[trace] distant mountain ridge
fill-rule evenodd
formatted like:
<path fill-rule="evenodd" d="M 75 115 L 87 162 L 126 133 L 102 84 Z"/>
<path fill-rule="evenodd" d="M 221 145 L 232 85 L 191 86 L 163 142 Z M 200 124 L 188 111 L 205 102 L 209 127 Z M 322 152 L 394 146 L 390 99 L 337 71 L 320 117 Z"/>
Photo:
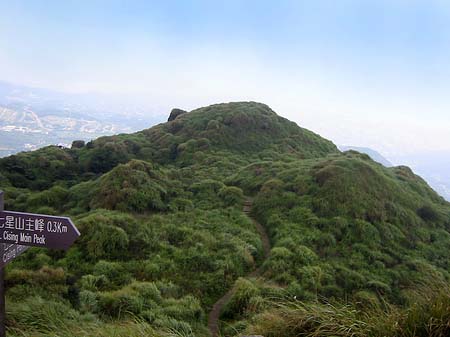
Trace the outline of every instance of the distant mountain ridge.
<path fill-rule="evenodd" d="M 378 152 L 377 151 L 370 148 L 364 147 L 353 146 L 339 145 L 338 147 L 341 151 L 345 151 L 352 150 L 367 154 L 368 155 L 375 161 L 387 167 L 392 167 L 393 165 L 391 162 L 384 157 Z"/>

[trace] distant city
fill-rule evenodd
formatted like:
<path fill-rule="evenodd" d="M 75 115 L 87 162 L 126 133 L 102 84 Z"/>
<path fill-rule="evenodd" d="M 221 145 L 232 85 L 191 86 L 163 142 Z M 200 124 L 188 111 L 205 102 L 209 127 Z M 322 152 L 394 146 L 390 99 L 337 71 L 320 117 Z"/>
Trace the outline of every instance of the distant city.
<path fill-rule="evenodd" d="M 55 145 L 70 146 L 71 142 L 78 139 L 88 141 L 101 136 L 133 132 L 153 125 L 164 120 L 163 113 L 159 114 L 145 106 L 121 102 L 110 98 L 100 97 L 93 95 L 75 95 L 60 93 L 49 90 L 16 85 L 0 81 L 0 157 L 2 157 L 22 151 L 34 150 L 47 145 Z"/>

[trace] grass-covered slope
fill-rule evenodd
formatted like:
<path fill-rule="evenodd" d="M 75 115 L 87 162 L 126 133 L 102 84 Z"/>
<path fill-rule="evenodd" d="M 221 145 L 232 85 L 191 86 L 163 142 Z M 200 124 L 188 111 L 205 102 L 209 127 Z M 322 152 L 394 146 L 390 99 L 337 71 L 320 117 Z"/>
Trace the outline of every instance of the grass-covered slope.
<path fill-rule="evenodd" d="M 206 317 L 211 305 L 234 284 L 236 291 L 223 314 L 222 332 L 228 337 L 243 331 L 271 336 L 293 336 L 302 335 L 291 324 L 317 335 L 348 336 L 331 329 L 327 335 L 294 319 L 336 320 L 342 327 L 357 321 L 366 328 L 373 322 L 392 329 L 395 325 L 410 328 L 402 319 L 415 319 L 404 312 L 417 296 L 418 288 L 434 282 L 448 286 L 450 277 L 450 206 L 407 167 L 385 168 L 365 155 L 352 151 L 340 153 L 331 142 L 277 115 L 267 105 L 251 102 L 214 105 L 184 113 L 174 113 L 168 122 L 134 134 L 103 137 L 86 144 L 78 143 L 71 150 L 52 147 L 0 159 L 0 187 L 5 190 L 7 209 L 72 216 L 82 235 L 68 253 L 31 248 L 7 268 L 9 330 L 14 335 L 45 336 L 58 329 L 68 336 L 105 335 L 117 325 L 117 336 L 208 336 Z M 241 278 L 262 262 L 262 243 L 254 224 L 241 212 L 244 194 L 254 197 L 253 214 L 267 229 L 274 247 L 263 265 L 263 279 L 257 280 Z M 420 303 L 427 311 L 433 301 L 447 301 L 440 291 L 438 295 L 430 285 L 429 301 Z M 379 322 L 363 321 L 368 316 L 379 317 Z M 391 312 L 396 314 L 397 322 L 387 320 Z M 66 314 L 58 319 L 54 311 Z M 73 321 L 82 322 L 84 331 Z M 431 308 L 427 314 L 434 319 Z"/>
<path fill-rule="evenodd" d="M 362 336 L 369 331 L 362 328 L 367 324 L 410 324 L 411 322 L 388 321 L 389 314 L 381 310 L 387 303 L 403 306 L 416 302 L 418 296 L 417 287 L 437 289 L 433 284 L 448 285 L 450 278 L 450 206 L 419 177 L 406 167 L 386 168 L 366 156 L 353 151 L 318 159 L 268 162 L 264 161 L 252 163 L 228 179 L 229 183 L 239 185 L 248 193 L 255 193 L 254 214 L 269 231 L 273 246 L 271 255 L 264 265 L 264 276 L 275 284 L 245 283 L 233 300 L 241 304 L 241 312 L 228 309 L 226 319 L 239 322 L 231 328 L 244 328 L 251 317 L 256 321 L 249 332 L 272 336 L 297 336 L 303 328 L 306 336 L 335 335 L 337 331 L 358 318 L 362 327 L 354 327 Z M 328 307 L 317 302 L 349 302 L 356 307 Z M 319 334 L 327 320 L 342 320 L 327 333 Z M 427 294 L 433 300 L 447 303 L 449 299 L 428 289 Z M 382 322 L 367 322 L 362 319 L 373 314 Z M 324 320 L 308 328 L 307 319 Z M 369 312 L 354 312 L 349 316 L 350 312 L 362 307 L 370 308 Z M 421 300 L 421 305 L 430 311 L 432 305 Z M 293 325 L 299 325 L 303 327 L 292 334 Z M 271 314 L 274 321 L 266 321 Z M 416 336 L 407 332 L 404 336 Z M 421 324 L 432 324 L 424 320 Z M 314 306 L 304 305 L 313 302 Z"/>
<path fill-rule="evenodd" d="M 374 162 L 364 155 L 350 152 L 342 155 L 333 155 L 326 158 L 297 162 L 260 162 L 247 166 L 229 180 L 241 186 L 250 193 L 256 190 L 255 214 L 266 226 L 271 234 L 275 247 L 267 265 L 267 274 L 272 278 L 287 285 L 299 282 L 300 293 L 296 296 L 306 298 L 320 295 L 342 297 L 362 291 L 380 291 L 395 301 L 403 301 L 399 285 L 409 285 L 433 272 L 446 279 L 450 276 L 447 251 L 449 247 L 450 211 L 447 203 L 429 188 L 423 180 L 404 167 L 388 169 Z M 315 278 L 315 273 L 321 274 Z"/>

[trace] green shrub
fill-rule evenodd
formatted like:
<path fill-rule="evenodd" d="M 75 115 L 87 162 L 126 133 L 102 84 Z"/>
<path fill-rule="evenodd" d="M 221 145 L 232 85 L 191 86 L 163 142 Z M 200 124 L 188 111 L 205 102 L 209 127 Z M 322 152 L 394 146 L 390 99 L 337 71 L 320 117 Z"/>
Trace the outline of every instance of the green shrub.
<path fill-rule="evenodd" d="M 108 281 L 108 288 L 115 288 L 131 283 L 131 276 L 124 268 L 120 263 L 104 261 L 103 260 L 96 263 L 93 269 L 93 275 L 99 277 L 104 276 Z"/>
<path fill-rule="evenodd" d="M 99 311 L 98 300 L 98 296 L 94 292 L 87 290 L 82 290 L 79 295 L 80 303 L 80 308 L 81 312 L 87 313 L 88 312 L 95 313 Z"/>
<path fill-rule="evenodd" d="M 45 191 L 30 195 L 28 199 L 27 203 L 33 210 L 37 210 L 41 209 L 45 212 L 45 208 L 54 209 L 62 209 L 66 203 L 69 195 L 69 191 L 67 189 L 60 186 L 55 186 L 50 189 Z M 53 213 L 49 213 L 53 215 L 55 211 L 53 209 Z"/>
<path fill-rule="evenodd" d="M 97 190 L 90 204 L 94 208 L 103 208 L 113 210 L 142 212 L 153 210 L 162 210 L 166 208 L 165 198 L 168 192 L 168 183 L 164 174 L 152 164 L 143 161 L 133 160 L 128 163 L 120 165 L 101 177 Z"/>
<path fill-rule="evenodd" d="M 429 205 L 424 205 L 426 206 L 423 206 L 417 210 L 417 213 L 423 220 L 428 221 L 434 221 L 438 219 L 439 219 L 439 215 L 437 211 L 433 206 Z"/>
<path fill-rule="evenodd" d="M 242 189 L 239 188 L 234 186 L 227 186 L 220 189 L 218 194 L 219 196 L 223 201 L 226 206 L 241 206 L 243 201 L 244 197 Z"/>
<path fill-rule="evenodd" d="M 80 285 L 81 289 L 93 292 L 94 291 L 107 289 L 109 285 L 109 280 L 106 275 L 93 275 L 87 274 L 89 275 L 83 275 L 80 280 Z"/>
<path fill-rule="evenodd" d="M 115 226 L 103 225 L 99 225 L 95 230 L 93 235 L 87 243 L 87 250 L 90 256 L 95 260 L 102 259 L 102 258 L 115 259 L 123 257 L 123 252 L 127 250 L 129 242 L 129 238 L 123 229 Z"/>
<path fill-rule="evenodd" d="M 112 317 L 119 318 L 130 315 L 139 315 L 144 309 L 144 300 L 131 291 L 131 293 L 125 290 L 117 290 L 119 291 L 100 293 L 98 299 L 98 308 L 100 314 Z"/>
<path fill-rule="evenodd" d="M 153 301 L 157 303 L 161 303 L 162 299 L 162 296 L 160 291 L 155 283 L 143 282 L 135 282 L 130 285 L 131 289 L 135 290 L 138 293 L 147 300 L 149 300 Z"/>
<path fill-rule="evenodd" d="M 226 305 L 223 315 L 227 318 L 232 318 L 237 316 L 242 315 L 247 311 L 247 309 L 251 302 L 252 298 L 258 295 L 259 291 L 257 287 L 250 281 L 243 278 L 239 278 L 235 283 L 233 290 L 233 294 L 230 300 Z"/>

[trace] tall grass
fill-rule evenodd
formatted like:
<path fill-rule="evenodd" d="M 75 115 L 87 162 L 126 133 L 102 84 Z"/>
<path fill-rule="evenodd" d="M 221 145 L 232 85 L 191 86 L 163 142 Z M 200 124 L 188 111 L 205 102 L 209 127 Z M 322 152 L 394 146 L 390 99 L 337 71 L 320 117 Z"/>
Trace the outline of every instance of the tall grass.
<path fill-rule="evenodd" d="M 273 303 L 272 309 L 255 316 L 246 330 L 248 334 L 262 335 L 266 337 L 332 337 L 443 337 L 450 336 L 450 288 L 446 283 L 424 285 L 410 293 L 410 304 L 406 307 L 399 307 L 386 304 L 383 308 L 374 306 L 359 309 L 357 303 L 345 304 L 289 302 Z"/>
<path fill-rule="evenodd" d="M 8 303 L 7 308 L 7 316 L 8 336 L 14 336 L 41 337 L 45 336 L 54 337 L 89 337 L 93 336 L 102 337 L 138 337 L 140 336 L 144 337 L 170 336 L 163 332 L 157 331 L 144 321 L 136 319 L 130 319 L 126 321 L 105 322 L 98 319 L 91 315 L 83 315 L 66 304 L 59 302 L 44 300 L 38 297 L 32 297 L 20 303 Z"/>

